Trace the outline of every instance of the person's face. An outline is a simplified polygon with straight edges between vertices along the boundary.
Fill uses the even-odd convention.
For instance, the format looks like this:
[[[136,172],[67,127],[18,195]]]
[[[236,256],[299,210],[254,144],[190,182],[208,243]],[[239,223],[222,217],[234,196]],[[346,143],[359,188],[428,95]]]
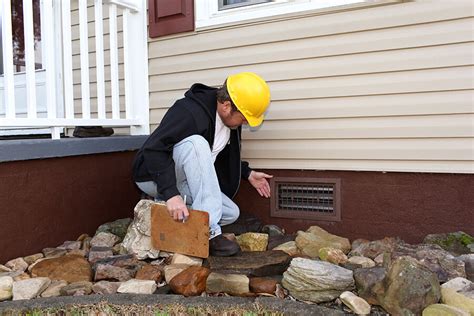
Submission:
[[[238,111],[233,111],[232,108],[230,101],[225,101],[224,103],[220,103],[217,108],[221,110],[220,111],[218,110],[218,114],[219,114],[224,124],[225,125],[230,128],[233,129],[237,128],[242,125],[247,123],[247,121],[242,113]]]

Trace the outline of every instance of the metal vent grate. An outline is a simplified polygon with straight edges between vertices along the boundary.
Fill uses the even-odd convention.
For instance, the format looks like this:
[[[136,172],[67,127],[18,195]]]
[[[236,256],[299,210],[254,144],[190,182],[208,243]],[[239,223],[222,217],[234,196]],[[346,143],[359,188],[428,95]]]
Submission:
[[[274,178],[272,182],[272,190],[271,215],[275,217],[296,218],[319,220],[340,221],[340,179],[304,178]]]

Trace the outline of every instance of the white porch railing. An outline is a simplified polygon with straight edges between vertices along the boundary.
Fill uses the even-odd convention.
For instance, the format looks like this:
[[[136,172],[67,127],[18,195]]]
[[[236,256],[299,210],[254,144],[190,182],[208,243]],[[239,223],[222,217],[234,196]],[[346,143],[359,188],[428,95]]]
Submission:
[[[87,0],[41,0],[41,36],[44,71],[35,70],[35,59],[33,27],[33,9],[32,0],[23,0],[23,12],[25,43],[25,73],[14,74],[13,60],[11,6],[10,0],[1,0],[2,18],[3,80],[0,84],[4,97],[0,102],[0,129],[21,128],[49,129],[53,139],[59,139],[61,130],[66,127],[81,126],[93,126],[130,127],[131,135],[149,134],[148,58],[147,47],[146,0],[89,0],[89,5]],[[74,94],[74,84],[79,85],[73,79],[73,62],[71,14],[71,4],[78,5],[79,15],[80,69],[80,96]],[[91,83],[89,38],[88,9],[93,2],[94,12],[95,62],[96,81]],[[118,23],[119,9],[122,14],[123,40],[123,92],[119,87],[119,70],[121,66],[119,58]],[[103,8],[108,9],[109,46],[107,62],[110,66],[110,76],[105,76],[104,22]],[[91,88],[95,86],[98,94],[91,99]],[[110,91],[110,101],[106,102],[106,91]],[[80,110],[74,108],[74,102],[80,102]],[[22,90],[17,86],[21,80],[25,84]],[[91,109],[91,102],[95,98],[97,106]],[[120,96],[124,96],[124,100],[121,111]],[[21,102],[26,103],[21,111],[20,106]],[[41,96],[45,99],[42,105]],[[106,89],[106,82],[110,89]]]

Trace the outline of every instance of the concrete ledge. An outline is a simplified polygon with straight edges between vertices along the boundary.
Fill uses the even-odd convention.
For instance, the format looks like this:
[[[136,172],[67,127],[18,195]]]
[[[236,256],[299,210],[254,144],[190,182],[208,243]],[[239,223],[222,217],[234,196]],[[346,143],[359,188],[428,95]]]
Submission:
[[[154,294],[150,295],[128,294],[115,294],[109,295],[70,296],[66,297],[42,298],[29,300],[9,301],[0,303],[0,314],[5,315],[13,312],[14,316],[18,312],[36,309],[57,308],[63,308],[74,305],[90,305],[104,302],[115,305],[126,305],[155,306],[163,308],[170,305],[180,305],[186,307],[210,307],[214,309],[223,311],[227,309],[236,308],[254,310],[258,306],[268,310],[280,312],[286,315],[308,315],[333,316],[346,315],[343,311],[336,310],[316,305],[312,305],[299,302],[267,297],[250,298],[236,297],[184,297],[180,295],[172,295]]]
[[[7,140],[0,141],[0,162],[16,161],[36,159],[52,158],[72,156],[105,153],[138,150],[149,135],[141,135],[139,136],[115,136],[105,137],[83,138],[66,138],[58,140],[46,139]]]

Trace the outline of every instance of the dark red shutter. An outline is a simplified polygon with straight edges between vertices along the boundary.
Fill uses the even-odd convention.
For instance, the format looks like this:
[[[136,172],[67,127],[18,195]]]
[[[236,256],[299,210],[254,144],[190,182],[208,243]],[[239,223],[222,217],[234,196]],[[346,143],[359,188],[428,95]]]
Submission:
[[[149,35],[151,38],[194,30],[194,0],[149,0]]]

